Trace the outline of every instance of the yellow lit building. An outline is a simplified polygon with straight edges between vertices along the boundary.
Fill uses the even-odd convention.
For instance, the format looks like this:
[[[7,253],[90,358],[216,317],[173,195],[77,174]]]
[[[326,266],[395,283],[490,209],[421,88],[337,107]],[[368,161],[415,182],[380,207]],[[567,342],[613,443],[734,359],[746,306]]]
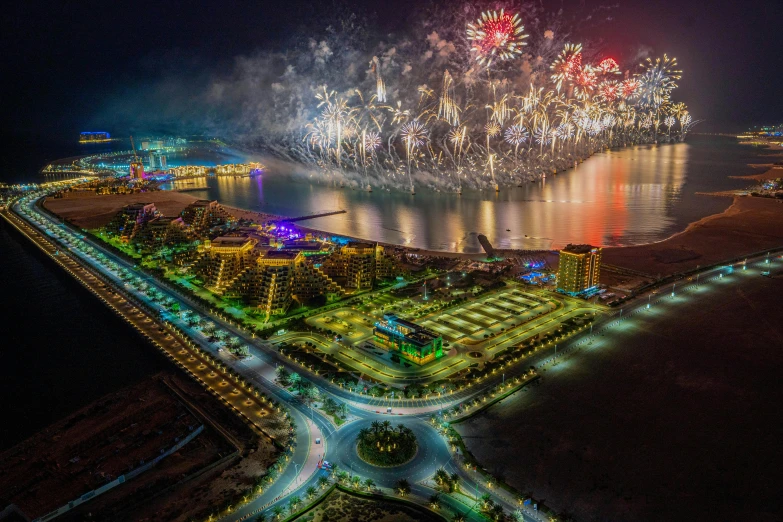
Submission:
[[[235,237],[228,236],[217,238],[211,242],[207,240],[199,248],[200,259],[196,262],[196,271],[203,279],[206,287],[219,294],[223,294],[252,262],[254,255],[254,248],[257,242],[255,239],[244,237]]]
[[[557,290],[570,295],[580,295],[598,286],[599,282],[602,248],[588,245],[574,245],[570,244],[560,251],[559,264],[557,280]]]
[[[293,299],[293,292],[296,269],[304,260],[304,256],[301,251],[291,251],[269,250],[265,255],[258,258],[258,271],[254,283],[255,288],[251,288],[251,298],[258,303],[258,307],[265,312],[268,316],[285,314]]]

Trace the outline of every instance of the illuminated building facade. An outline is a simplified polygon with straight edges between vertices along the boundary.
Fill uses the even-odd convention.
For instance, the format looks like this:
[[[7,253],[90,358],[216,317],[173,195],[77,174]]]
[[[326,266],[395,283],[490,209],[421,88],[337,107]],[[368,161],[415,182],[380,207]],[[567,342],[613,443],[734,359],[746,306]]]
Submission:
[[[346,288],[361,290],[366,289],[371,289],[375,278],[375,264],[376,260],[375,256],[376,252],[374,243],[349,242],[346,246],[342,247],[341,252],[345,258],[346,268]]]
[[[232,224],[235,220],[217,201],[203,200],[197,200],[189,205],[182,211],[181,216],[183,220],[193,231],[197,235],[204,235],[211,229],[215,227]]]
[[[443,356],[443,342],[441,336],[414,323],[399,318],[392,314],[384,314],[383,320],[376,323],[373,331],[375,341],[388,349],[398,351],[401,356],[417,364],[422,365],[439,358]]]
[[[186,225],[180,217],[173,218],[169,217],[158,216],[144,224],[134,238],[134,242],[140,244],[144,249],[152,251],[165,246],[172,246],[189,242],[192,239],[188,232]]]
[[[123,241],[127,242],[135,238],[144,227],[146,223],[157,217],[160,214],[153,203],[135,203],[126,206],[106,225],[106,232],[110,235],[118,236]]]
[[[129,175],[130,179],[144,179],[144,167],[142,161],[135,161],[130,163]]]
[[[84,132],[80,133],[79,143],[99,143],[111,141],[110,133],[106,132],[99,131],[97,132]]]
[[[574,245],[570,244],[560,251],[559,264],[557,282],[557,290],[570,295],[583,295],[598,287],[599,282],[602,248],[588,245]]]
[[[294,280],[297,266],[304,262],[304,257],[301,252],[271,250],[257,259],[257,272],[249,290],[251,301],[257,302],[258,308],[264,311],[268,316],[284,314],[291,304],[293,297]]]
[[[223,294],[235,281],[252,262],[254,255],[253,249],[257,241],[251,238],[226,236],[227,237],[219,237],[212,241],[206,241],[198,247],[200,256],[195,265],[197,273],[203,278],[205,286],[209,288],[216,293]]]

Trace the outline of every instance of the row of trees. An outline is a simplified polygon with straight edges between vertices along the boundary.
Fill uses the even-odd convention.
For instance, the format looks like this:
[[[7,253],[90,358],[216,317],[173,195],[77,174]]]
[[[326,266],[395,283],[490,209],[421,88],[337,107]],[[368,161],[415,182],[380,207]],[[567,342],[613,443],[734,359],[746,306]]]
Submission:
[[[296,389],[300,397],[308,406],[312,406],[315,401],[322,400],[322,408],[327,414],[334,415],[338,415],[344,419],[348,413],[348,406],[344,403],[322,394],[318,388],[311,382],[303,378],[297,372],[291,372],[281,365],[276,368],[276,378],[277,382],[284,386],[291,387]]]

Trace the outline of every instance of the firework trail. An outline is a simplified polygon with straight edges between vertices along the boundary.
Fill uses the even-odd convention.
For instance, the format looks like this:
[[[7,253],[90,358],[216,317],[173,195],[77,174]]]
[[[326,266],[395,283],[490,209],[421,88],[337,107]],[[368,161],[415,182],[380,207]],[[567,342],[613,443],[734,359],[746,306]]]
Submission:
[[[374,55],[370,63],[371,67],[371,71],[375,74],[376,80],[376,97],[378,102],[385,103],[386,101],[386,90],[385,83],[381,74],[379,58]]]

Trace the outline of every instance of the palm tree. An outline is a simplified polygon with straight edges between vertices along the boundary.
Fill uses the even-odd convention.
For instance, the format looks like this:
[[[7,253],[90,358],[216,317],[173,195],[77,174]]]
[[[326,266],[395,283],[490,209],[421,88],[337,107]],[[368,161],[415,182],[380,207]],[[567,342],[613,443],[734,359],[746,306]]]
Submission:
[[[443,486],[444,482],[448,481],[449,476],[445,469],[441,467],[437,470],[435,474],[435,478],[438,483],[439,484]]]
[[[397,425],[397,429],[400,434],[401,434],[405,433],[408,428],[403,424],[401,424],[401,423]]]
[[[403,497],[410,493],[411,489],[410,483],[405,479],[400,479],[396,484],[395,488],[398,494]]]
[[[455,492],[459,491],[459,486],[460,476],[456,473],[452,473],[450,477],[451,486],[451,490]]]
[[[326,477],[320,476],[317,482],[319,487],[322,489],[329,485],[329,481]]]
[[[352,482],[352,486],[356,489],[359,489],[360,486],[362,481],[361,482],[361,478],[357,475],[355,476],[353,476],[351,482]]]
[[[344,417],[347,416],[349,410],[347,404],[343,403],[340,403],[337,408],[339,414]]]
[[[358,440],[363,443],[366,442],[371,432],[368,428],[361,428],[358,435]]]
[[[373,421],[371,424],[371,428],[374,433],[378,433],[380,431],[381,427],[381,423],[378,421]]]
[[[291,513],[295,512],[298,507],[301,503],[301,499],[297,496],[292,496],[289,501],[289,512]]]
[[[491,497],[489,494],[485,493],[480,498],[480,500],[482,504],[482,509],[486,509],[492,502]]]
[[[313,486],[309,486],[306,491],[306,496],[307,494],[308,499],[312,499],[315,495],[317,492],[316,488]]]
[[[391,426],[391,422],[387,420],[385,421],[383,421],[382,425],[384,433],[385,432],[387,432]]]
[[[275,518],[280,518],[280,517],[284,512],[285,511],[283,507],[279,505],[275,505],[273,509],[273,513],[275,516]]]
[[[348,473],[345,471],[341,471],[336,475],[338,480],[338,481],[342,483],[348,479]]]
[[[429,502],[430,506],[434,509],[438,509],[440,506],[440,494],[436,493],[431,496],[430,495]]]
[[[367,478],[364,482],[364,484],[368,491],[372,490],[375,486],[375,483],[373,479],[369,478]]]
[[[456,513],[452,518],[452,522],[465,522],[465,520],[466,520],[464,515],[459,513]]]

